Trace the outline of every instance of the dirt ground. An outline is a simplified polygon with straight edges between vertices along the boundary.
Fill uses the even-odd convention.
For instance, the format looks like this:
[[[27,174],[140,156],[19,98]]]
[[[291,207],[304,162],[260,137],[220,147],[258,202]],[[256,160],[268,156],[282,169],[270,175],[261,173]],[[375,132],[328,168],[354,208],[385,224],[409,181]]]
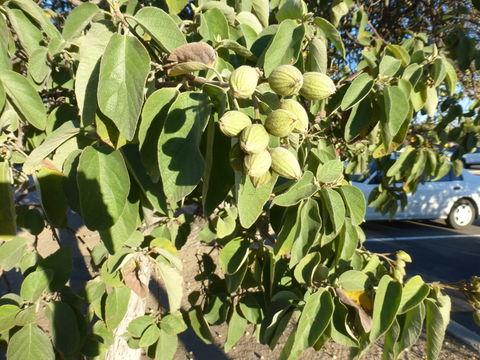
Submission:
[[[247,333],[227,355],[223,350],[223,344],[226,338],[227,326],[211,326],[214,344],[204,344],[191,329],[179,335],[179,346],[174,360],[240,360],[277,359],[288,336],[288,327],[275,349],[271,350],[265,345],[258,344],[256,340],[251,334],[252,328],[247,329]],[[89,252],[98,241],[98,236],[80,225],[73,227],[76,232],[75,237],[72,231],[63,230],[59,233],[62,246],[70,246],[74,254],[74,270],[71,281],[72,288],[78,288],[88,280],[93,273]],[[185,287],[189,291],[195,290],[195,283],[193,279],[197,271],[196,253],[206,250],[205,246],[191,239],[182,249],[180,253],[184,266],[183,274]],[[459,359],[480,360],[480,351],[463,344],[447,334],[439,359],[444,360],[455,360]],[[306,350],[299,359],[303,360],[326,359],[347,359],[349,352],[348,348],[329,342],[318,353],[313,349]],[[38,239],[38,250],[42,256],[46,256],[59,248],[58,242],[54,240],[49,232],[45,230]],[[401,360],[415,360],[426,359],[425,344],[425,339],[423,335],[419,342],[403,354]],[[382,343],[380,341],[369,349],[362,359],[373,360],[382,359]],[[148,305],[152,308],[160,308],[158,292],[149,296]],[[13,290],[18,287],[20,277],[12,273],[12,279]],[[7,292],[2,283],[2,294]],[[186,296],[184,296],[185,301],[183,305],[186,309]]]

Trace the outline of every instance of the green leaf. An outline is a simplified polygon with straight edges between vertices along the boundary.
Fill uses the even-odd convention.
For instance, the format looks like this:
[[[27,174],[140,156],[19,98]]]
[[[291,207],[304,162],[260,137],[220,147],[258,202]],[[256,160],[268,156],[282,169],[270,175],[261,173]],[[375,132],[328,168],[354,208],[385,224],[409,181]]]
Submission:
[[[120,152],[105,148],[100,148],[86,147],[80,157],[77,176],[77,180],[80,198],[81,213],[87,227],[92,230],[104,230],[111,226],[117,221],[125,206],[130,188],[130,182],[126,166]]]
[[[79,56],[79,65],[76,73],[75,86],[75,94],[83,125],[88,125],[94,123],[95,117],[95,113],[97,109],[97,94],[98,80],[100,65],[100,60],[113,34],[110,24],[106,22],[96,22],[91,25],[89,30],[80,45]]]
[[[337,29],[329,22],[326,19],[318,17],[314,19],[314,24],[320,28],[335,47],[340,53],[343,58],[345,58],[346,52],[345,47],[342,41],[341,36]]]
[[[56,350],[66,355],[73,354],[77,351],[80,345],[80,334],[76,316],[73,310],[66,302],[54,301],[48,304],[45,313],[49,321],[51,334],[53,343]]]
[[[254,293],[250,292],[243,295],[239,302],[239,307],[240,311],[244,318],[246,318],[250,323],[257,324],[261,322],[263,310],[262,306],[260,305],[261,293],[258,292]]]
[[[145,82],[150,69],[150,58],[147,51],[139,40],[132,36],[114,34],[111,38],[106,48],[100,64],[100,68],[97,99],[98,99],[98,105],[103,114],[112,120],[122,135],[128,140],[132,140],[135,134],[138,120],[143,103],[143,94]]]
[[[46,111],[41,98],[33,87],[24,76],[10,70],[2,70],[0,73],[0,80],[4,87],[9,99],[21,116],[29,123],[38,129],[43,130],[45,129],[47,120]]]
[[[339,344],[352,347],[358,347],[358,341],[354,335],[347,322],[348,312],[346,306],[341,303],[338,298],[334,298],[334,311],[331,324],[331,334],[332,340]]]
[[[324,267],[324,265],[320,264],[320,254],[317,252],[313,252],[307,254],[299,261],[294,270],[294,277],[299,283],[304,284],[310,285],[315,272],[318,267]]]
[[[29,174],[33,173],[35,169],[39,166],[44,158],[45,158],[62,144],[79,133],[80,129],[71,121],[67,121],[47,136],[40,146],[36,147],[29,155],[23,166],[23,171]]]
[[[145,315],[134,319],[130,322],[127,328],[128,333],[134,337],[136,337],[140,338],[145,330],[149,327],[149,326],[154,324],[154,320],[152,316],[150,315]]]
[[[61,290],[66,283],[70,278],[72,271],[73,264],[72,257],[72,251],[70,247],[62,247],[58,249],[58,250],[41,261],[38,267],[39,269],[52,271],[53,277],[49,287],[52,292]]]
[[[61,35],[55,26],[52,22],[46,15],[45,11],[38,5],[34,2],[29,0],[12,0],[11,4],[12,3],[16,5],[20,8],[37,22],[43,29],[50,39],[55,40],[53,39],[59,40],[61,39]]]
[[[256,16],[259,20],[263,27],[267,27],[269,24],[270,9],[269,8],[269,1],[267,0],[252,0],[252,9]]]
[[[65,177],[62,173],[57,170],[44,166],[43,166],[34,174],[35,184],[38,192],[40,196],[40,200],[44,211],[49,222],[56,227],[63,228],[67,226],[67,203],[65,195],[62,188]]]
[[[204,94],[193,92],[184,92],[179,95],[171,106],[161,135],[160,135],[158,147],[158,160],[165,193],[168,199],[173,202],[179,201],[193,191],[199,182],[203,174],[204,166],[204,161],[199,148],[203,131],[207,123],[211,108],[209,99]]]
[[[368,276],[366,273],[356,270],[349,270],[339,275],[338,282],[341,287],[346,290],[365,290],[366,284],[368,280]]]
[[[134,20],[138,22],[152,38],[157,43],[166,51],[169,52],[180,46],[187,44],[185,37],[171,17],[161,9],[154,7],[144,7],[135,14]]]
[[[328,67],[328,60],[326,40],[314,38],[309,42],[309,48],[306,60],[305,69],[310,72],[320,72],[326,74]]]
[[[276,241],[274,245],[274,252],[277,257],[280,257],[290,253],[296,236],[298,227],[300,223],[300,207],[293,206],[286,209],[284,216],[282,220],[282,226]]]
[[[167,316],[162,317],[160,324],[161,329],[166,331],[168,334],[175,335],[181,333],[187,329],[187,327],[181,313],[179,312],[177,313],[171,314],[165,315]]]
[[[138,200],[128,199],[125,203],[125,205],[116,222],[109,228],[105,230],[100,230],[99,233],[102,241],[110,254],[113,254],[120,250],[125,243],[136,229],[140,222],[139,215],[138,217],[139,204]]]
[[[72,10],[69,14],[65,21],[62,32],[63,37],[65,41],[68,41],[82,32],[83,30],[90,22],[93,18],[99,11],[99,9],[97,5],[93,3],[83,3]]]
[[[159,339],[160,335],[160,331],[159,327],[155,324],[152,324],[144,331],[140,339],[139,344],[140,347],[147,347],[153,344]]]
[[[303,25],[299,25],[295,20],[288,19],[281,22],[279,27],[265,54],[264,69],[265,76],[268,77],[273,70],[280,65],[285,64],[293,64],[297,61],[305,33],[305,28]]]
[[[184,9],[188,2],[188,0],[166,0],[167,5],[168,7],[169,13],[173,14],[177,14]]]
[[[398,71],[400,68],[401,64],[401,60],[400,60],[388,55],[385,55],[382,59],[379,66],[379,74],[382,75],[391,77],[395,76]]]
[[[50,270],[38,270],[31,273],[26,277],[22,283],[20,292],[20,296],[26,301],[31,302],[35,302],[48,287],[53,277],[53,272]]]
[[[212,8],[207,11],[201,15],[201,26],[199,29],[200,35],[201,33],[205,40],[210,40],[216,43],[223,39],[229,39],[229,26],[227,20],[221,10],[217,8]],[[201,31],[204,26],[206,27],[207,31]]]
[[[157,268],[162,279],[165,285],[165,287],[168,297],[169,308],[170,314],[180,309],[183,295],[183,289],[182,287],[183,279],[181,275],[178,270],[169,266],[162,262],[157,262]]]
[[[342,227],[344,223],[345,219],[345,206],[342,197],[339,193],[332,189],[324,188],[321,192],[321,196],[325,203],[324,204],[329,216],[333,227],[334,233],[338,234]]]
[[[246,260],[248,256],[248,251],[250,245],[248,241],[238,238],[240,239],[234,239],[228,242],[223,248],[220,252],[219,259],[223,272],[229,274],[233,274],[237,272]]]
[[[341,105],[341,109],[345,111],[357,104],[369,94],[372,88],[374,83],[373,79],[368,73],[363,73],[355,78],[348,88],[342,100]]]
[[[367,131],[372,123],[375,119],[371,116],[373,111],[371,101],[369,97],[354,106],[351,111],[345,128],[345,141],[350,142],[360,135],[365,131]]]
[[[421,277],[417,275],[409,279],[403,288],[401,301],[398,312],[399,314],[405,313],[412,309],[416,307],[421,303],[422,303],[429,293],[430,289],[428,285],[425,283]]]
[[[372,320],[372,328],[369,337],[370,341],[372,342],[379,338],[384,333],[387,331],[393,322],[398,311],[402,294],[402,288],[401,284],[391,279],[389,275],[384,275],[379,282],[375,296]]]
[[[407,51],[402,46],[398,45],[393,45],[389,44],[388,46],[387,44],[387,48],[396,58],[401,60],[402,64],[404,67],[409,65],[410,63],[410,57]]]
[[[16,34],[21,45],[25,50],[28,55],[32,55],[34,51],[40,47],[40,45],[43,41],[43,36],[40,30],[23,11],[17,8],[12,8],[2,7],[6,12],[8,16],[9,21]],[[10,70],[12,66],[10,66],[5,69]],[[9,44],[5,44],[6,49]]]
[[[229,39],[224,39],[226,40],[223,40],[219,43],[219,47],[227,49],[232,51],[236,53],[237,55],[245,57],[248,59],[252,60],[256,60],[256,58],[251,51],[247,48],[241,45],[237,42],[233,40]]]
[[[220,238],[224,238],[227,236],[231,235],[234,231],[236,227],[237,212],[236,208],[231,208],[226,210],[227,214],[225,217],[218,217],[217,220],[216,228],[217,236]]]
[[[14,334],[9,341],[7,351],[7,359],[12,360],[36,360],[40,359],[45,360],[55,360],[55,355],[50,341],[43,331],[35,325],[27,325]]]
[[[322,183],[328,184],[329,183],[333,183],[339,180],[343,175],[343,169],[344,167],[342,162],[338,160],[329,160],[317,168],[317,180]]]
[[[131,290],[127,287],[114,287],[108,295],[106,299],[105,306],[105,322],[108,328],[111,330],[115,329],[120,323],[123,319],[127,311],[128,305],[130,298],[131,294]]]
[[[441,349],[449,319],[444,316],[442,312],[442,307],[437,305],[432,299],[425,299],[426,311],[426,333],[427,355],[427,360],[433,360],[437,359]],[[448,302],[445,307],[448,314],[450,310],[450,303]]]
[[[356,226],[361,224],[364,220],[365,215],[366,211],[366,201],[362,191],[358,188],[354,186],[350,185],[343,185],[339,189],[344,201],[345,206],[347,211],[347,215],[351,218],[352,224]]]
[[[434,86],[437,87],[443,82],[447,74],[446,68],[445,64],[446,60],[442,58],[436,58],[433,64],[433,72]]]
[[[188,313],[189,318],[190,320],[190,324],[193,329],[197,335],[201,340],[207,344],[211,344],[213,342],[213,338],[209,327],[203,316],[201,308],[198,306],[194,306]]]
[[[243,181],[240,183],[238,193],[237,205],[239,212],[239,217],[241,225],[245,228],[251,227],[255,222],[263,211],[263,207],[270,197],[273,188],[278,177],[274,174],[268,183],[255,188],[252,183],[249,177],[243,177]]]
[[[327,327],[331,320],[334,308],[332,299],[330,293],[321,289],[307,298],[298,323],[298,326],[295,333],[295,339],[291,349],[284,349],[289,352],[288,359],[297,359],[305,349],[312,346],[316,343]]]
[[[38,84],[41,84],[49,73],[51,71],[49,63],[47,61],[47,56],[48,50],[46,47],[40,46],[32,52],[32,53],[28,67],[28,74],[33,81]]]
[[[160,177],[158,166],[158,140],[162,131],[169,108],[178,93],[175,88],[162,88],[151,94],[146,100],[142,110],[141,120],[138,131],[138,138],[140,146],[140,150],[142,161],[146,168],[150,176],[155,183]]]
[[[227,354],[232,348],[243,336],[245,332],[248,323],[246,319],[239,315],[237,311],[234,309],[231,316],[230,320],[228,322],[228,326],[227,339],[225,343],[224,349]]]
[[[319,190],[319,187],[315,180],[313,173],[309,171],[305,171],[301,179],[295,182],[286,192],[276,196],[272,202],[272,205],[276,205],[286,207],[292,206],[299,203],[301,201],[308,198],[314,194]]]
[[[446,76],[445,78],[447,86],[449,92],[449,96],[454,94],[456,90],[456,86],[458,82],[458,79],[457,74],[455,68],[449,61],[445,59],[444,61],[444,65],[446,72]]]
[[[206,164],[204,171],[202,193],[202,200],[205,216],[209,216],[217,207],[221,203],[225,200],[235,183],[235,175],[230,163],[229,156],[231,145],[231,139],[225,136],[214,121],[212,117],[207,129]],[[219,103],[226,101],[226,94],[222,92],[219,96]],[[219,104],[220,109],[224,107],[224,104]],[[204,85],[204,92],[207,89]],[[216,111],[223,113],[223,110]]]
[[[11,304],[0,305],[0,332],[4,332],[12,328],[16,325],[16,320],[15,318],[18,313],[21,310],[18,306]]]
[[[239,13],[238,13],[236,17],[236,20],[241,26],[244,25],[248,26],[256,33],[254,34],[258,34],[262,33],[263,27],[259,20],[255,15],[248,11],[243,11]]]
[[[319,207],[317,201],[311,198],[305,201],[305,203],[300,206],[299,213],[299,223],[291,251],[291,256],[289,264],[290,269],[303,259],[314,244],[318,237],[322,224],[322,219],[320,216]]]
[[[0,201],[2,209],[0,213],[0,239],[9,240],[16,234],[16,218],[14,196],[11,180],[11,170],[8,161],[0,161]]]
[[[384,143],[389,146],[393,137],[397,134],[408,116],[410,107],[408,100],[402,89],[397,86],[392,86],[384,89],[385,123],[382,124],[382,133],[384,137]]]
[[[188,62],[180,63],[174,66],[168,71],[168,75],[171,76],[177,76],[203,70],[208,70],[210,67],[204,63],[191,61],[193,62]]]
[[[398,319],[400,326],[402,330],[394,346],[395,353],[397,356],[404,350],[415,344],[420,336],[422,332],[423,324],[425,317],[425,306],[422,302],[420,305],[410,310],[404,315]]]
[[[169,334],[161,329],[160,332],[160,336],[156,347],[155,360],[173,360],[175,354],[177,349],[178,341],[178,336]]]

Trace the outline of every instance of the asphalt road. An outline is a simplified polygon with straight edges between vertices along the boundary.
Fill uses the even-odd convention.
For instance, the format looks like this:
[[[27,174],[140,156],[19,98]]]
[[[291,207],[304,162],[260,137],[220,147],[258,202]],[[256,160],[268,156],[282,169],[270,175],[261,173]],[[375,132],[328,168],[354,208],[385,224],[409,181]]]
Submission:
[[[446,283],[464,280],[474,275],[480,276],[480,218],[474,224],[463,230],[456,230],[448,227],[443,220],[429,221],[372,221],[364,224],[363,228],[367,236],[367,240],[364,245],[368,250],[381,253],[390,253],[401,249],[409,253],[412,258],[412,263],[407,264],[407,275],[420,274],[426,282],[438,281]],[[462,295],[457,292],[451,292],[453,303],[452,319],[480,335],[480,328],[473,321],[470,308]]]

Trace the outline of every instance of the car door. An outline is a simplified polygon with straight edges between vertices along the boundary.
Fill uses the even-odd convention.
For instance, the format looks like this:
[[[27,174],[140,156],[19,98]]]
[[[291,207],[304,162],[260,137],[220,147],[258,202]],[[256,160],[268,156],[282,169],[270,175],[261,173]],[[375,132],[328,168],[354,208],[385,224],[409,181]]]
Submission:
[[[383,174],[381,171],[373,171],[372,175],[363,181],[353,181],[353,184],[359,188],[363,193],[365,197],[368,206],[368,200],[371,193],[374,189],[378,187],[382,180]],[[407,213],[400,208],[399,207],[395,215],[391,218],[389,214],[383,214],[375,210],[375,207],[367,206],[365,220],[374,220],[405,219],[407,218]]]
[[[455,196],[455,193],[462,190],[462,178],[456,178],[451,170],[447,175],[437,181],[427,181],[418,185],[417,191],[409,196],[409,202],[406,209],[407,216],[411,219],[436,219],[444,217],[445,210],[448,206],[450,199]]]

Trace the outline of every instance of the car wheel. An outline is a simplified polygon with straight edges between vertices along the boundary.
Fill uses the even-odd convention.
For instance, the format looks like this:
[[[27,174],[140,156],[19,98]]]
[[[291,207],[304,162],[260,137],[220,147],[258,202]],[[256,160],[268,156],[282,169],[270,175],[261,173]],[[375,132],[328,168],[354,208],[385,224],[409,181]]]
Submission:
[[[447,219],[447,223],[452,227],[456,229],[464,228],[472,224],[475,219],[476,215],[475,213],[475,209],[471,202],[465,199],[461,199],[454,204],[449,214]]]

